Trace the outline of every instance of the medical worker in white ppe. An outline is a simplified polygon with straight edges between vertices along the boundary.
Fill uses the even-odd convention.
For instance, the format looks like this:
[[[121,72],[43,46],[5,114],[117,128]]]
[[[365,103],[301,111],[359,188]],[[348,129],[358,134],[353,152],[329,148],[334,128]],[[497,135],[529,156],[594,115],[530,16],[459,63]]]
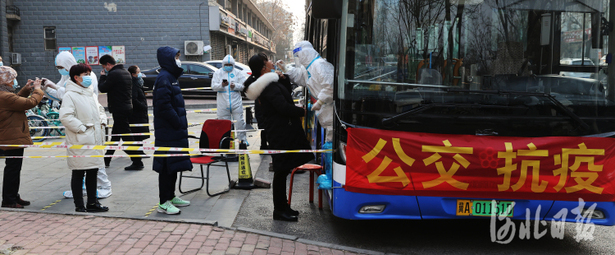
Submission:
[[[55,101],[61,102],[63,97],[66,90],[66,82],[70,80],[69,73],[70,68],[74,65],[77,65],[77,62],[72,53],[65,51],[59,53],[56,57],[55,62],[56,67],[58,71],[61,75],[61,79],[56,83],[51,82],[48,78],[43,78],[45,96]],[[98,87],[98,83],[96,74],[93,71],[90,76],[92,77],[93,81],[90,87],[93,91],[97,97],[99,92]]]
[[[321,57],[313,47],[311,43],[307,41],[301,41],[296,44],[293,53],[296,65],[295,68],[287,72],[291,81],[296,84],[302,86],[307,86],[311,95],[316,102],[313,103],[310,110],[314,111],[320,124],[326,131],[326,143],[322,145],[322,149],[332,149],[333,127],[333,93],[334,71],[334,66]],[[330,153],[325,156],[325,174],[318,178],[319,188],[324,189],[329,189],[331,185],[332,174],[331,169],[332,156]],[[278,60],[277,66],[284,71],[284,63]]]
[[[63,51],[56,56],[55,63],[57,70],[61,75],[61,79],[56,83],[51,82],[48,78],[43,78],[44,91],[46,96],[54,101],[61,102],[66,90],[66,84],[70,79],[69,71],[72,66],[77,65],[77,62],[71,52]],[[112,195],[111,184],[108,178],[105,168],[99,168],[97,175],[97,198],[106,198]],[[92,84],[88,87],[93,90],[93,95],[98,100],[98,79],[95,72],[90,72],[90,76],[92,79]],[[73,197],[72,191],[68,190],[62,194],[69,199]]]
[[[293,52],[295,59],[296,68],[289,70],[287,74],[292,82],[301,86],[307,86],[311,95],[316,101],[312,106],[310,110],[315,111],[320,125],[326,129],[326,141],[331,143],[333,135],[332,129],[333,123],[333,94],[334,68],[332,64],[323,59],[313,47],[311,43],[307,41],[301,41],[295,45]],[[283,61],[278,61],[278,67],[283,70]]]
[[[241,92],[244,88],[243,82],[248,78],[239,69],[235,68],[235,61],[231,55],[226,55],[222,61],[223,67],[214,73],[211,84],[212,90],[217,91],[217,118],[235,121],[234,124],[237,130],[245,130],[245,123],[243,114],[242,99]],[[247,140],[245,132],[239,132],[237,138],[247,145]]]

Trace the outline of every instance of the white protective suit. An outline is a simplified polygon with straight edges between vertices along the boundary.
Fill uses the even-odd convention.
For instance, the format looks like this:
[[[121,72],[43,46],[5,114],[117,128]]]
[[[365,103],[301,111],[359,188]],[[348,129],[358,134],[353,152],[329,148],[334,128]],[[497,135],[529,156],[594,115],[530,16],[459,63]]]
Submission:
[[[236,130],[245,130],[245,123],[243,113],[243,108],[241,92],[244,88],[243,84],[247,78],[241,71],[235,67],[235,61],[232,56],[228,55],[223,59],[223,67],[214,73],[211,84],[212,90],[217,91],[217,119],[226,119],[235,121],[235,126]],[[238,132],[238,139],[245,142],[247,145],[247,140],[245,132]],[[232,71],[228,72],[224,70],[224,64],[232,64],[233,67]],[[223,87],[222,83],[225,78],[227,80],[229,85]],[[231,89],[231,84],[235,85],[233,89]]]
[[[46,85],[51,84],[55,85],[58,89],[57,90],[47,86],[44,91],[46,96],[54,101],[61,102],[66,92],[66,88],[67,82],[71,81],[69,75],[62,75],[60,81],[54,84],[47,79]],[[99,199],[108,197],[112,194],[111,183],[108,178],[105,167],[101,167],[98,172],[97,179],[97,190]],[[77,62],[72,53],[64,51],[57,54],[55,62],[56,66],[63,66],[68,72],[73,65],[77,65]],[[98,96],[99,92],[98,87],[98,78],[93,70],[90,75],[92,78],[92,84],[87,88],[92,90],[92,95],[98,103]],[[68,193],[64,193],[72,196],[72,192]],[[104,141],[104,131],[102,134]],[[107,125],[107,122],[103,123]]]
[[[288,72],[288,74],[292,82],[300,86],[305,86],[309,89],[310,95],[318,101],[313,105],[311,110],[315,110],[320,125],[326,129],[326,141],[331,143],[333,136],[333,93],[334,71],[334,66],[319,56],[318,52],[315,51],[311,43],[307,41],[303,41],[296,44],[294,52],[296,67]]]

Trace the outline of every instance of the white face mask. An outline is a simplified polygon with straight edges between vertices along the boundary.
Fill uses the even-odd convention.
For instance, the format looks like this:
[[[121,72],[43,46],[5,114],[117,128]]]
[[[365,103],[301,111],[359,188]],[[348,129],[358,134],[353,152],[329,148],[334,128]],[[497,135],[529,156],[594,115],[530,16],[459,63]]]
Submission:
[[[299,58],[300,57],[296,57],[294,58],[295,66],[296,67],[302,66],[301,65]]]
[[[181,67],[181,61],[178,59],[174,60],[176,61],[176,65],[179,67]]]

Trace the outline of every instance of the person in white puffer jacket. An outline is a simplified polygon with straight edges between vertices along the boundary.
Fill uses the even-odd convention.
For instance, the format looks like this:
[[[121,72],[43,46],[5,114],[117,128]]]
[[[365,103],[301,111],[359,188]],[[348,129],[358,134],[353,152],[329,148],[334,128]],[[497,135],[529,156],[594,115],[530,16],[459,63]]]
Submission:
[[[56,57],[55,61],[56,67],[61,75],[61,79],[56,83],[51,82],[48,78],[43,78],[44,91],[46,96],[54,101],[61,102],[66,91],[66,85],[69,80],[70,82],[69,71],[72,66],[77,65],[77,61],[70,52],[65,51],[59,53]],[[105,167],[104,166],[98,170],[97,192],[99,198],[106,198],[112,195],[111,183],[108,178]],[[90,75],[92,78],[92,84],[88,88],[93,91],[93,97],[98,98],[99,91],[98,88],[98,79],[94,71]],[[63,195],[67,198],[73,198],[73,194],[71,190],[63,192]],[[105,119],[105,124],[108,124]]]
[[[93,95],[93,91],[88,87],[92,85],[91,72],[91,68],[85,64],[79,64],[71,67],[69,74],[71,78],[66,83],[66,92],[63,98],[63,102],[59,114],[60,120],[65,127],[66,133],[66,145],[70,147],[73,145],[104,145],[104,124],[107,118],[104,109]],[[74,194],[81,192],[84,175],[85,175],[85,184],[87,191],[87,204],[84,206],[83,196],[74,196],[74,201],[77,212],[101,212],[108,211],[108,208],[101,205],[98,201],[96,195],[96,182],[98,169],[105,166],[103,157],[89,157],[92,156],[103,156],[103,150],[79,149],[67,149],[68,156],[87,156],[85,157],[69,157],[67,161],[69,169],[72,170],[71,185],[71,189]]]

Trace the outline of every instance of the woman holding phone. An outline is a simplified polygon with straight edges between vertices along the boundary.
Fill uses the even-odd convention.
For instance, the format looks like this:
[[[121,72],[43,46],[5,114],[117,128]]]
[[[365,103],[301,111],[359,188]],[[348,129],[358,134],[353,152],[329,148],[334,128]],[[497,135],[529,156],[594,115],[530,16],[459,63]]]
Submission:
[[[17,94],[14,93],[18,85],[16,78],[18,73],[10,67],[6,66],[0,66],[0,144],[19,145],[33,145],[28,128],[28,123],[25,111],[34,107],[42,100],[44,92],[41,89],[41,80],[33,81],[29,80],[26,86],[22,87]],[[3,174],[2,195],[1,207],[18,208],[24,208],[24,206],[30,205],[30,202],[22,199],[19,194],[20,178],[20,174],[23,162],[23,158],[7,158]],[[7,156],[20,157],[24,155],[24,148],[10,147],[4,147],[0,146],[0,156]]]

